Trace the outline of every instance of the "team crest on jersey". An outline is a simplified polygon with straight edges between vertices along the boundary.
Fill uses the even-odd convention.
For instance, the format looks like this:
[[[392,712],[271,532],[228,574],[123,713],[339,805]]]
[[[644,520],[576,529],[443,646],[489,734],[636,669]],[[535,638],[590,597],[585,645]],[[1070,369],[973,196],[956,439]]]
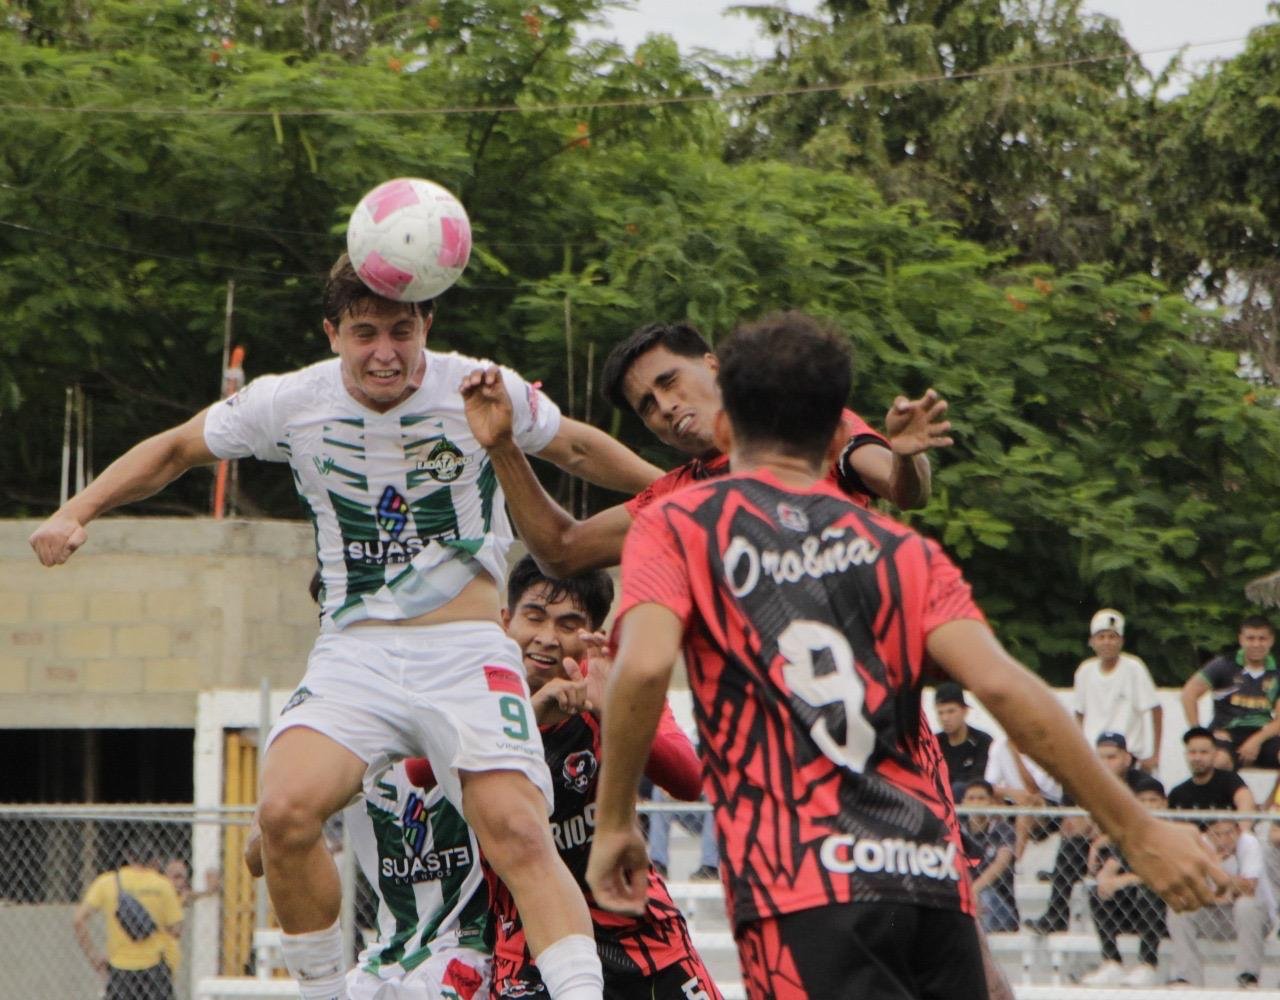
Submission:
[[[562,773],[566,786],[581,793],[586,791],[598,768],[598,763],[594,754],[589,749],[569,754],[565,759],[562,769]]]
[[[498,985],[496,995],[503,1000],[514,1000],[520,998],[546,995],[546,990],[542,982],[530,983],[514,978],[509,977],[502,980]]]
[[[786,503],[779,503],[776,508],[779,522],[782,526],[797,532],[807,532],[809,528],[809,521],[807,515],[801,510]]]
[[[305,701],[314,696],[314,693],[310,691],[307,687],[303,686],[295,690],[281,711],[281,715],[300,705]]]
[[[466,463],[466,458],[461,450],[447,438],[441,436],[424,458],[416,459],[415,467],[419,471],[424,471],[438,482],[449,483],[458,479],[464,470]]]
[[[382,494],[376,509],[379,527],[386,532],[393,538],[397,538],[407,523],[408,502],[393,486],[387,485]]]

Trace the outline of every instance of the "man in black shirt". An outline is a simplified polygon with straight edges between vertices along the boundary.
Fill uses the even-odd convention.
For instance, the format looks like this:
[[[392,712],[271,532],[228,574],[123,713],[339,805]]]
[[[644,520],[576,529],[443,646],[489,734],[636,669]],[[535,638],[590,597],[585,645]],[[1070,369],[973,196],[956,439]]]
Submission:
[[[947,764],[954,797],[958,803],[963,797],[964,791],[972,782],[984,780],[989,750],[993,740],[992,736],[967,724],[968,706],[962,686],[953,682],[945,682],[936,686],[934,704],[941,731],[935,734],[941,752]]]
[[[1038,917],[1025,919],[1024,926],[1038,934],[1043,934],[1068,930],[1070,915],[1070,899],[1075,884],[1083,879],[1086,872],[1089,849],[1098,832],[1088,817],[1070,817],[1062,822],[1060,844],[1050,876],[1051,890],[1045,913]],[[1096,739],[1095,746],[1098,757],[1107,768],[1133,790],[1146,776],[1128,750],[1126,736],[1117,732],[1103,732]],[[1075,805],[1069,795],[1064,795],[1062,805]]]
[[[1183,737],[1185,757],[1191,777],[1171,790],[1168,797],[1169,808],[1194,810],[1207,809],[1233,809],[1244,812],[1256,811],[1257,806],[1249,788],[1236,772],[1214,768],[1214,762],[1217,746],[1212,730],[1204,727],[1194,727],[1187,730]]]

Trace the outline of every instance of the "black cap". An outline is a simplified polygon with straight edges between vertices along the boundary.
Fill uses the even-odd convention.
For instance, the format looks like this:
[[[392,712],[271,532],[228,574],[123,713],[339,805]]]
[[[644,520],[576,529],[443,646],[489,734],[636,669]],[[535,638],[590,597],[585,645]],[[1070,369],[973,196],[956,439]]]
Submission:
[[[1122,733],[1111,731],[1100,733],[1095,742],[1096,746],[1110,745],[1118,747],[1119,749],[1127,751],[1127,742],[1126,737]]]
[[[944,682],[937,685],[934,700],[935,705],[945,703],[953,703],[967,706],[967,702],[964,696],[964,690],[960,684],[953,682]]]

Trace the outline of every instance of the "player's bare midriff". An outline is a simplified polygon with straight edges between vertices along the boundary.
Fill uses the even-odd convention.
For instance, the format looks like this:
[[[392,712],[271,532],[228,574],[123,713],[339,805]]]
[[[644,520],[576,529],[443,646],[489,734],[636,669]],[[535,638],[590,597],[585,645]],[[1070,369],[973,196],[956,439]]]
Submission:
[[[463,621],[479,621],[499,623],[499,590],[493,579],[486,573],[482,573],[460,590],[457,596],[444,605],[431,611],[411,618],[390,620],[376,619],[366,619],[352,623],[348,628],[367,626],[385,627],[389,626],[416,627],[446,624]]]

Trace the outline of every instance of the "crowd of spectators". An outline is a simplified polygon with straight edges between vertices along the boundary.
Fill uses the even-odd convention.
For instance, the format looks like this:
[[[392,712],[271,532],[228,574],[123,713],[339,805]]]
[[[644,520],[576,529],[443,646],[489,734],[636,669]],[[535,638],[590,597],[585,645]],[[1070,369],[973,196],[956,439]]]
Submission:
[[[1169,939],[1167,983],[1204,986],[1203,939],[1233,941],[1235,983],[1244,990],[1258,985],[1267,935],[1276,927],[1280,883],[1280,824],[1207,816],[1195,818],[1230,876],[1214,905],[1191,914],[1175,914],[1128,868],[1125,858],[1086,817],[1021,814],[1011,820],[980,811],[996,804],[1037,808],[1073,805],[1069,795],[1004,736],[995,737],[969,724],[970,707],[960,686],[945,682],[935,691],[936,736],[958,803],[965,809],[964,830],[982,925],[988,933],[1014,931],[1020,926],[1041,935],[1069,929],[1073,891],[1082,882],[1087,885],[1088,912],[1098,937],[1101,964],[1081,980],[1093,986],[1152,986],[1162,982],[1158,970],[1161,939]],[[1181,738],[1188,777],[1167,792],[1158,776],[1164,719],[1156,687],[1144,661],[1124,649],[1125,617],[1107,607],[1092,616],[1088,642],[1093,653],[1076,670],[1070,701],[1083,731],[1107,767],[1150,809],[1257,812],[1260,808],[1240,768],[1280,768],[1280,675],[1272,652],[1275,630],[1266,618],[1251,615],[1240,624],[1237,650],[1211,659],[1182,686],[1181,699],[1187,726]],[[1052,868],[1036,873],[1050,887],[1044,912],[1024,918],[1020,916],[1014,876],[1028,844],[1055,834],[1059,835]],[[1138,962],[1126,970],[1117,941],[1126,932],[1139,937]],[[1280,810],[1280,778],[1263,807]],[[1201,720],[1200,702],[1211,695],[1212,717]]]

